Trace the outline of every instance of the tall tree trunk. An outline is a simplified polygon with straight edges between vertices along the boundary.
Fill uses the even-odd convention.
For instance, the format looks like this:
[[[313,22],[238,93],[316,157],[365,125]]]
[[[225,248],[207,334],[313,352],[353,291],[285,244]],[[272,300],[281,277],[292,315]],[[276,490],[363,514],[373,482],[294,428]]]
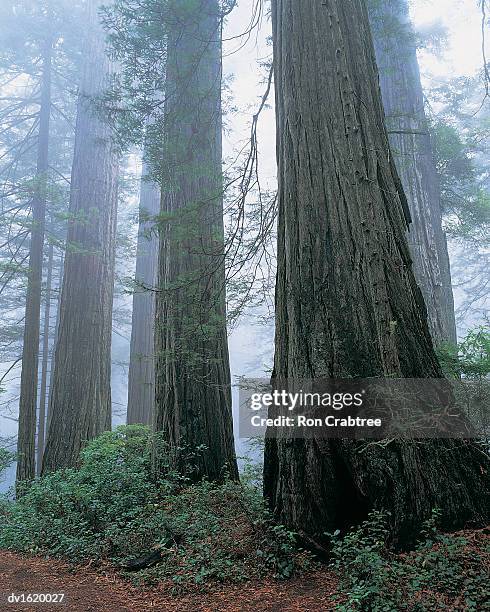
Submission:
[[[165,164],[162,191],[162,215],[167,221],[160,232],[159,281],[160,292],[157,297],[155,354],[156,358],[156,400],[154,424],[157,431],[164,431],[181,467],[189,463],[185,455],[200,449],[193,461],[195,478],[222,479],[226,470],[233,479],[238,477],[234,447],[229,360],[226,327],[222,182],[221,23],[218,0],[202,0],[192,3],[171,2],[170,11],[176,20],[169,25],[166,90]]]
[[[372,40],[364,0],[304,0],[272,0],[272,10],[278,142],[277,146],[279,183],[278,264],[276,299],[276,344],[274,378],[297,379],[368,377],[441,377],[441,371],[432,346],[423,299],[414,277],[406,237],[408,207],[390,152],[383,112]],[[318,540],[329,530],[345,527],[365,518],[372,507],[391,511],[390,522],[394,537],[400,542],[409,542],[434,505],[442,508],[445,526],[458,526],[468,520],[479,520],[488,515],[488,459],[473,442],[435,440],[369,445],[351,440],[304,440],[281,437],[266,441],[264,490],[279,521]]]
[[[45,432],[49,430],[50,425],[51,415],[49,408],[51,404],[52,390],[51,379],[52,381],[52,375],[54,368],[54,354],[56,345],[58,340],[60,312],[61,296],[61,289],[63,280],[64,262],[64,254],[62,253],[59,261],[58,276],[58,293],[56,301],[56,313],[52,348],[50,357],[49,372],[50,372],[49,381],[47,403],[47,412]],[[44,455],[44,448],[43,450],[43,457]]]
[[[69,224],[60,309],[59,328],[51,383],[50,420],[42,472],[76,465],[80,451],[85,442],[111,427],[111,342],[118,173],[118,155],[109,125],[97,114],[92,99],[106,90],[113,67],[105,52],[105,37],[98,15],[99,0],[88,0],[89,15],[86,50],[77,113],[75,148],[71,182],[70,209],[71,220]]]
[[[35,192],[32,202],[32,223],[30,247],[28,283],[27,289],[23,345],[19,413],[17,476],[17,488],[19,492],[22,488],[21,484],[35,478],[35,445],[40,331],[40,317],[44,237],[47,193],[47,177],[49,166],[49,137],[51,110],[51,81],[52,47],[53,42],[50,37],[46,42],[43,57],[41,84],[41,99],[39,117],[39,127]]]
[[[44,451],[45,437],[46,411],[47,389],[49,354],[50,326],[51,299],[53,260],[54,248],[51,242],[49,246],[46,287],[42,351],[41,381],[40,390],[37,444],[37,452],[36,473],[40,476]]]
[[[132,324],[128,386],[128,401],[127,420],[128,424],[141,424],[150,425],[154,407],[155,385],[154,341],[155,293],[153,289],[157,283],[158,251],[158,237],[155,233],[155,216],[159,214],[161,195],[159,186],[149,180],[144,162],[141,184],[139,230],[136,261],[136,286],[133,298]]]
[[[435,346],[445,342],[457,343],[449,257],[446,239],[442,226],[442,215],[440,190],[424,106],[424,99],[416,50],[415,35],[410,24],[408,0],[384,1],[380,3],[376,1],[370,15],[377,59],[380,75],[380,84],[392,151],[395,156],[396,164],[409,204],[412,220],[408,237],[415,276],[423,295],[427,309],[429,327]]]

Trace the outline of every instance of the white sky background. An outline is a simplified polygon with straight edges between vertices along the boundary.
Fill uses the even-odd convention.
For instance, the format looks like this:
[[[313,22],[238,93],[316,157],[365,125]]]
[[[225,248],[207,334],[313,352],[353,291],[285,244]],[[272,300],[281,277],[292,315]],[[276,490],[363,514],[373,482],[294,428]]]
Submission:
[[[444,50],[444,61],[438,61],[426,53],[421,53],[419,58],[424,76],[430,71],[437,77],[443,77],[462,75],[473,75],[483,66],[482,51],[481,20],[481,11],[476,0],[413,0],[411,12],[413,21],[417,28],[422,28],[436,21],[441,21],[448,30],[448,43]]]

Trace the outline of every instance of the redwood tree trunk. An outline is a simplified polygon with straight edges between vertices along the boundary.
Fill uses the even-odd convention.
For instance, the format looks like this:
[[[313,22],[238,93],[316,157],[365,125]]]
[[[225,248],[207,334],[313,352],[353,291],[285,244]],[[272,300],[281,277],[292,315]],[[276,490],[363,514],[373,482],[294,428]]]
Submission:
[[[64,254],[62,253],[60,257],[58,271],[58,273],[56,307],[56,313],[52,347],[50,356],[49,371],[50,372],[48,389],[47,404],[47,410],[45,434],[49,430],[51,418],[51,414],[49,408],[51,404],[52,390],[51,380],[54,367],[54,353],[58,338],[60,313],[61,291],[63,279],[64,261]],[[44,455],[44,448],[43,450],[43,457]]]
[[[58,335],[51,383],[50,420],[42,472],[76,465],[80,451],[85,442],[111,427],[111,341],[118,172],[118,154],[112,138],[111,129],[95,111],[92,99],[106,90],[112,66],[105,52],[105,36],[99,21],[97,10],[101,3],[97,0],[89,0],[89,27],[77,116],[74,160],[71,180],[70,215],[60,307]]]
[[[441,371],[433,349],[423,300],[414,276],[406,238],[408,207],[390,152],[366,7],[363,0],[273,0],[272,9],[278,142],[277,147],[279,184],[278,261],[276,308],[275,378],[296,379],[367,377],[441,377]],[[458,526],[468,520],[482,520],[488,513],[488,460],[474,443],[460,441],[392,442],[385,447],[346,440],[300,440],[283,437],[266,442],[264,478],[265,493],[279,521],[318,540],[334,528],[343,528],[365,518],[372,507],[391,510],[390,522],[395,540],[408,542],[435,505],[442,508],[445,526]]]
[[[54,250],[52,242],[49,246],[46,287],[45,300],[44,320],[42,350],[41,380],[40,389],[38,426],[36,472],[40,476],[44,451],[45,437],[46,413],[47,388],[48,374],[49,351],[50,329],[51,298],[52,282],[53,260]]]
[[[222,479],[226,471],[234,478],[238,478],[233,435],[229,360],[226,329],[222,182],[221,37],[218,0],[201,0],[194,3],[171,2],[170,13],[175,19],[169,26],[167,59],[165,163],[162,191],[162,214],[166,221],[160,228],[159,284],[156,320],[156,400],[154,424],[157,431],[164,431],[181,467],[193,465],[193,478]],[[187,460],[187,454],[197,452],[197,457]]]
[[[46,204],[47,177],[49,166],[49,138],[51,107],[51,80],[52,46],[53,42],[49,38],[44,51],[41,84],[41,102],[39,116],[39,127],[35,192],[32,202],[32,222],[29,261],[29,269],[26,302],[23,344],[21,382],[20,390],[17,459],[17,487],[19,492],[22,483],[35,478],[35,447],[40,329],[40,314],[42,283],[42,275]]]
[[[144,163],[140,197],[140,216],[136,263],[136,286],[133,298],[132,323],[128,385],[128,400],[127,423],[150,425],[154,407],[155,385],[154,342],[155,297],[154,289],[157,282],[158,250],[158,237],[155,233],[155,222],[153,218],[159,214],[161,195],[159,186],[148,179],[146,168]]]
[[[415,277],[422,291],[427,309],[429,327],[435,346],[445,342],[457,343],[449,258],[446,239],[442,226],[442,216],[440,190],[424,106],[424,99],[416,51],[415,35],[410,24],[407,0],[387,1],[374,3],[371,13],[371,21],[377,61],[380,73],[380,84],[392,151],[395,156],[396,165],[409,203],[412,220],[408,237]]]

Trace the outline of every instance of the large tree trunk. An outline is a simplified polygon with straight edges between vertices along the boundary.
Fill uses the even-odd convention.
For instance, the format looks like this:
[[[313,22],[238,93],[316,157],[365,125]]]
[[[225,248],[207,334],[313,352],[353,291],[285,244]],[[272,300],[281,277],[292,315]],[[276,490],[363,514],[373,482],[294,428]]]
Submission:
[[[380,73],[380,84],[392,151],[395,156],[396,164],[408,201],[412,219],[408,239],[415,277],[422,292],[427,307],[429,328],[435,345],[457,341],[449,258],[445,234],[443,230],[440,191],[425,111],[423,93],[416,51],[415,35],[410,24],[407,0],[386,1],[380,2],[376,1],[371,11],[371,20],[377,61]]]
[[[226,471],[235,479],[238,475],[234,448],[229,361],[226,329],[222,181],[221,40],[219,5],[218,0],[202,0],[194,3],[171,2],[170,13],[175,19],[169,26],[166,102],[165,164],[162,191],[162,213],[167,219],[160,232],[159,281],[156,322],[156,401],[154,424],[157,431],[164,431],[173,450],[178,451],[178,465],[194,464],[194,478],[222,479]],[[186,455],[199,449],[195,458],[187,461]]]
[[[277,146],[279,183],[278,262],[277,266],[275,379],[297,379],[368,377],[441,377],[441,371],[432,346],[423,299],[415,280],[406,238],[408,208],[389,148],[367,11],[363,0],[304,0],[273,0],[272,9],[278,141]],[[474,444],[461,441],[392,442],[385,447],[347,440],[301,440],[282,437],[266,441],[264,490],[279,521],[318,540],[328,531],[348,526],[366,517],[372,507],[391,511],[390,525],[398,542],[408,542],[435,505],[442,508],[445,526],[456,526],[488,515],[488,460]]]
[[[136,264],[136,285],[133,297],[132,324],[128,386],[128,398],[127,423],[150,425],[154,407],[155,385],[154,342],[155,295],[154,289],[157,282],[158,252],[158,237],[155,232],[155,216],[159,214],[161,195],[159,186],[150,180],[144,163],[141,184],[139,233],[138,238]]]
[[[88,2],[89,27],[77,116],[74,160],[71,180],[70,215],[60,309],[59,328],[51,384],[50,421],[43,465],[43,472],[76,465],[80,451],[85,442],[111,427],[111,342],[118,171],[118,155],[109,126],[95,111],[92,98],[105,91],[113,67],[105,53],[105,37],[97,13],[99,1],[92,0]]]
[[[45,228],[47,177],[49,166],[49,138],[51,107],[51,82],[52,48],[53,42],[50,37],[46,42],[44,53],[41,82],[41,100],[39,116],[39,127],[35,192],[32,202],[32,223],[29,260],[29,269],[26,301],[19,408],[17,476],[17,488],[20,492],[23,483],[35,477],[35,446],[40,329],[40,316],[44,237]]]

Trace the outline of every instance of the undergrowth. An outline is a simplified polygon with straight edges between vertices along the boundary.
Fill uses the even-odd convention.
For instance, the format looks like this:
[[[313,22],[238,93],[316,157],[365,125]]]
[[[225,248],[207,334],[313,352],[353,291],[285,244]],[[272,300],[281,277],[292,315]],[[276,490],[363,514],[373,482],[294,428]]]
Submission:
[[[168,581],[178,590],[214,581],[238,582],[267,575],[286,579],[307,563],[307,557],[294,548],[294,534],[273,523],[258,492],[252,487],[229,481],[219,484],[207,482],[192,485],[185,475],[174,472],[165,462],[165,445],[159,441],[157,445],[162,455],[158,464],[165,467],[157,479],[152,472],[151,452],[155,450],[155,442],[146,427],[128,426],[104,434],[88,444],[82,454],[80,467],[56,472],[35,480],[18,502],[4,503],[0,509],[0,548],[64,558],[76,563],[110,561],[123,572],[131,562],[156,550],[160,552],[158,562],[154,566],[128,574],[137,582]]]
[[[86,446],[79,468],[59,471],[35,480],[19,501],[0,501],[0,548],[67,559],[73,563],[110,564],[137,583],[164,583],[176,592],[206,588],[218,582],[238,582],[265,577],[289,578],[309,568],[312,563],[310,556],[296,548],[295,534],[274,523],[265,506],[253,470],[240,484],[230,481],[219,484],[207,482],[192,483],[188,477],[171,469],[165,445],[144,427],[128,426],[104,434]],[[343,612],[373,612],[455,610],[480,611],[490,599],[489,581],[490,557],[487,534],[482,531],[442,534],[437,530],[438,512],[434,511],[433,516],[425,525],[416,550],[400,555],[389,548],[388,515],[374,511],[362,525],[343,536],[338,532],[330,536],[334,570],[339,581],[333,609]],[[135,571],[134,562],[157,552],[154,565]],[[152,452],[158,452],[161,469],[157,478],[152,470]],[[192,471],[192,455],[188,462]]]
[[[340,612],[366,611],[373,612],[391,612],[404,610],[416,612],[426,612],[440,610],[455,610],[478,611],[486,609],[490,600],[489,572],[490,568],[490,551],[487,538],[483,532],[470,532],[466,534],[441,534],[437,528],[439,512],[435,509],[431,518],[425,523],[419,543],[414,551],[404,554],[395,554],[387,544],[390,535],[386,512],[372,512],[366,522],[343,537],[337,532],[331,536],[334,565],[340,578],[336,609]]]

